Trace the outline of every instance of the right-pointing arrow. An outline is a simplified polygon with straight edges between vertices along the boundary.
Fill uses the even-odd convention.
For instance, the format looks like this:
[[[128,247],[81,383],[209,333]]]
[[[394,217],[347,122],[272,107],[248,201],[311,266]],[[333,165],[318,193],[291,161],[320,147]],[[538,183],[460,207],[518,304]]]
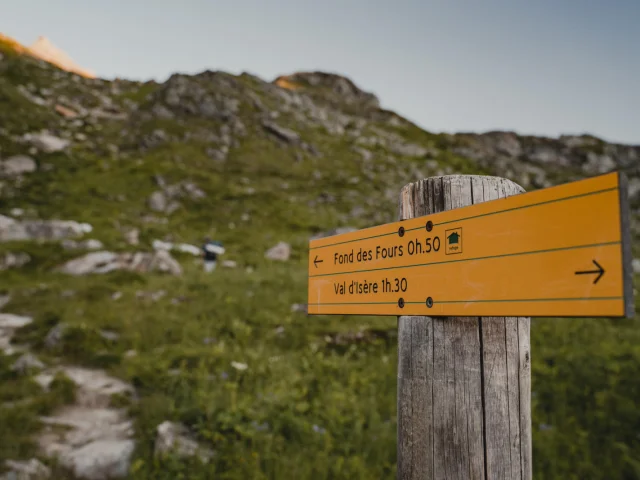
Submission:
[[[575,272],[576,275],[587,274],[598,274],[598,276],[594,279],[593,283],[596,284],[603,275],[604,275],[605,271],[603,267],[594,259],[593,261],[592,259],[593,264],[599,269],[595,270],[579,271]]]

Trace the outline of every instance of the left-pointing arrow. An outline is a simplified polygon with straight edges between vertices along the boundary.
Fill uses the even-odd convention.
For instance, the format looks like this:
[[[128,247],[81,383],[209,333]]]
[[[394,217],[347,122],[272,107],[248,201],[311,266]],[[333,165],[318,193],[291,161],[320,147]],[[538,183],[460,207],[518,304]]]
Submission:
[[[595,260],[592,260],[593,264],[597,267],[597,270],[579,271],[575,272],[576,275],[587,274],[598,274],[598,276],[594,279],[593,283],[596,284],[603,275],[604,275],[605,271],[601,265]]]
[[[323,261],[324,260],[319,260],[317,254],[314,260],[314,264],[316,268],[318,267],[317,263],[322,263]]]

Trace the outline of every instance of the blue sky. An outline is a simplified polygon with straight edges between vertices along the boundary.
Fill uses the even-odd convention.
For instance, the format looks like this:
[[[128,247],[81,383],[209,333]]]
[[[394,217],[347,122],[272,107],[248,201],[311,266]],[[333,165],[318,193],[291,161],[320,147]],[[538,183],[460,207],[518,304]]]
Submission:
[[[106,78],[165,79],[173,72],[195,73],[207,69],[234,73],[251,72],[267,80],[299,70],[321,70],[345,74],[363,88],[378,95],[384,107],[391,109],[433,132],[512,130],[522,134],[547,135],[590,133],[610,141],[640,145],[640,0],[483,0],[226,0],[15,0],[0,15],[0,31],[29,45],[43,34],[80,64]]]

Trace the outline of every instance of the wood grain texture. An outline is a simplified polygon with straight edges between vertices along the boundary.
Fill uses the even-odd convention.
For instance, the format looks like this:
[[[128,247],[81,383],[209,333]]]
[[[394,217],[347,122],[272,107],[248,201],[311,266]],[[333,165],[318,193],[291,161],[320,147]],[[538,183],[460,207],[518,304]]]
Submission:
[[[398,318],[399,339],[398,364],[398,479],[531,479],[530,359],[529,318],[427,317],[409,316]],[[472,176],[445,176],[430,178],[405,186],[400,193],[399,210],[401,220],[417,217],[522,193],[523,189],[509,180],[496,177]]]

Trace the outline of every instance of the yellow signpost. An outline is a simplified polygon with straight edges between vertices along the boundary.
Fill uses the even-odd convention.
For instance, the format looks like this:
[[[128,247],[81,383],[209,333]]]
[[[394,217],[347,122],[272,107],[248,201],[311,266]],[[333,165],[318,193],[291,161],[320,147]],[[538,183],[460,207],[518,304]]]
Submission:
[[[466,316],[533,316],[632,317],[634,313],[626,179],[620,172],[605,175],[563,185],[439,213],[311,241],[309,261],[308,314]]]

